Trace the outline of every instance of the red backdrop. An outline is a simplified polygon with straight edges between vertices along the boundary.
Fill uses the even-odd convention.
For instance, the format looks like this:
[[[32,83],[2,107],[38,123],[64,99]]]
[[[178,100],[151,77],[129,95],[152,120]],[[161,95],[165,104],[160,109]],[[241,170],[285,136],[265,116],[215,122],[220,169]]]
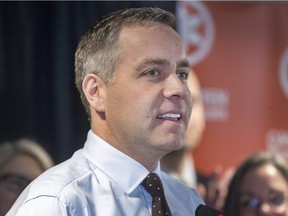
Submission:
[[[200,170],[207,173],[217,164],[221,165],[225,168],[236,165],[248,155],[256,151],[263,149],[280,152],[288,159],[288,4],[284,2],[278,3],[271,3],[267,2],[255,3],[246,2],[242,3],[230,2],[193,2],[186,1],[177,3],[177,11],[179,18],[178,29],[184,40],[192,67],[198,75],[202,86],[202,95],[204,100],[207,125],[201,144],[193,151],[196,167]]]

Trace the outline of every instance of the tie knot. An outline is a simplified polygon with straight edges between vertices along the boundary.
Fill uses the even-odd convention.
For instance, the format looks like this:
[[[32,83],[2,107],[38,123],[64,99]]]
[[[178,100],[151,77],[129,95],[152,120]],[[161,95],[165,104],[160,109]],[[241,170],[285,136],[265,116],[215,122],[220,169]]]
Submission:
[[[156,197],[164,197],[164,193],[162,184],[161,180],[158,175],[154,173],[150,173],[144,180],[142,183],[142,184],[147,191],[151,194],[153,198]]]

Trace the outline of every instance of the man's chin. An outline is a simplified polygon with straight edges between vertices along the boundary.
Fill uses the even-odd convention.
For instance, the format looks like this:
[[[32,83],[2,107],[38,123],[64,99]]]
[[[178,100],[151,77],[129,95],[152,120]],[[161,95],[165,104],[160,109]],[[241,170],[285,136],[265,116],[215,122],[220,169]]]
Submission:
[[[179,144],[175,144],[175,142],[172,146],[171,144],[171,148],[168,149],[169,152],[176,151],[183,149],[184,149],[185,145],[183,143]]]

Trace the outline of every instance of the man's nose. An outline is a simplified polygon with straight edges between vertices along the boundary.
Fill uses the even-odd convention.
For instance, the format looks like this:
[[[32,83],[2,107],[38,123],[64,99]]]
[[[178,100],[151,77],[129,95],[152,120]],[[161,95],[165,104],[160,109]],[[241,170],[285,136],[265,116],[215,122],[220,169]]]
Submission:
[[[183,99],[188,96],[190,92],[188,88],[187,83],[179,78],[176,73],[175,74],[171,74],[167,79],[165,83],[164,94],[165,97],[167,98],[174,97],[178,97],[181,99]]]

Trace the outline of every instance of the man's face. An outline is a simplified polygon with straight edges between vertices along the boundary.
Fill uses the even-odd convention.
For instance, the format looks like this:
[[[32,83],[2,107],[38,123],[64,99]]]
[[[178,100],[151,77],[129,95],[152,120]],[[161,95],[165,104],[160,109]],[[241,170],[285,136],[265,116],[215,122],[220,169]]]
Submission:
[[[111,85],[107,87],[105,106],[105,114],[108,128],[111,133],[110,138],[111,144],[118,147],[128,155],[149,154],[154,158],[161,157],[168,152],[182,148],[184,144],[183,141],[192,107],[191,95],[188,89],[186,79],[190,69],[182,43],[176,32],[170,28],[160,24],[151,26],[143,26],[127,27],[122,30],[119,38],[122,55],[119,63],[115,70],[116,79]]]

